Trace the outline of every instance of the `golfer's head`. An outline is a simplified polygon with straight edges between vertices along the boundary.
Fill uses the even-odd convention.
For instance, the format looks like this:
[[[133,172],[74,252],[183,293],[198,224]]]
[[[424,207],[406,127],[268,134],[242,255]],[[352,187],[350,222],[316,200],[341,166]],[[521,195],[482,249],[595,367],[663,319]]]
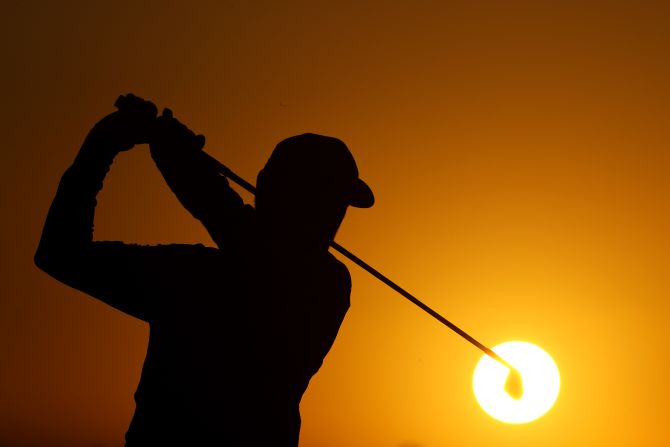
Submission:
[[[271,224],[281,227],[282,231],[306,233],[306,237],[313,236],[333,238],[343,218],[348,206],[366,208],[374,205],[374,196],[371,190],[359,177],[355,160],[346,145],[340,139],[313,134],[304,134],[285,139],[278,144],[258,177],[257,184],[256,205],[260,218]]]

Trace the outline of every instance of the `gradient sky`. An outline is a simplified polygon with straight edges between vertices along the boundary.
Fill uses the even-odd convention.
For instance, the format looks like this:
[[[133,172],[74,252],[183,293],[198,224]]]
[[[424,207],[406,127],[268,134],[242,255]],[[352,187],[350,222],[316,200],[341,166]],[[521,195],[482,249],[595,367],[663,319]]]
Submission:
[[[111,110],[117,95],[130,91],[173,109],[176,116],[209,139],[206,150],[252,181],[278,140],[308,131],[341,137],[355,153],[362,176],[376,192],[377,204],[370,210],[351,209],[336,239],[488,345],[520,339],[539,344],[554,357],[562,373],[562,390],[554,409],[534,423],[514,427],[494,420],[477,407],[470,380],[481,353],[352,265],[352,306],[333,349],[302,400],[301,447],[588,446],[669,446],[670,363],[667,359],[670,277],[670,134],[670,8],[665,2],[417,1],[220,1],[198,2],[150,1],[8,1],[2,7],[1,131],[4,138],[0,198],[3,209],[0,296],[0,446],[120,446],[134,407],[132,399],[146,348],[147,326],[53,280],[32,266],[32,257],[56,185],[91,125]],[[203,229],[180,207],[160,178],[144,146],[118,157],[99,197],[95,238],[150,243],[168,242],[211,243]]]

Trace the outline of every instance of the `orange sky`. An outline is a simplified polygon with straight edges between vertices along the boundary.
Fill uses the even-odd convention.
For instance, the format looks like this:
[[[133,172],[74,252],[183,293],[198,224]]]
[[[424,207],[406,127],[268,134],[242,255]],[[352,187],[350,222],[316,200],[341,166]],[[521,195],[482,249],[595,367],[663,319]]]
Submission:
[[[559,402],[543,419],[515,427],[492,420],[476,405],[470,379],[481,353],[353,266],[352,306],[331,353],[303,399],[301,447],[582,446],[670,445],[667,410],[670,395],[668,349],[670,229],[670,108],[670,8],[650,2],[445,2],[282,1],[138,2],[14,2],[3,6],[1,31],[3,103],[0,124],[4,141],[0,197],[3,211],[0,300],[0,446],[120,446],[134,408],[132,400],[145,350],[148,327],[52,280],[33,266],[32,259],[44,218],[59,179],[92,123],[110,111],[118,94],[130,91],[173,109],[177,117],[208,138],[207,150],[252,181],[278,140],[307,131],[341,137],[355,153],[361,174],[376,192],[377,204],[370,210],[351,209],[336,239],[488,345],[518,339],[538,343],[554,357],[563,375]],[[143,147],[118,158],[99,198],[96,238],[148,242],[212,242],[169,193]]]

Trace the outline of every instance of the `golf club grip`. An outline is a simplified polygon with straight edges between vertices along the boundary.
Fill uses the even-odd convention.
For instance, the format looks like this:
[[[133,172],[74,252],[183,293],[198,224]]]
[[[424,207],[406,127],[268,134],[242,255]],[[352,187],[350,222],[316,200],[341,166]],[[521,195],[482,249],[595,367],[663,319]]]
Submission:
[[[371,266],[336,242],[332,241],[330,245],[331,247],[366,271],[440,322],[495,360],[512,370],[514,369],[510,364],[489,348],[484,345],[424,303]],[[243,179],[215,158],[202,150],[203,156],[217,168],[218,172],[234,182],[252,194],[256,194],[256,190],[255,186]]]

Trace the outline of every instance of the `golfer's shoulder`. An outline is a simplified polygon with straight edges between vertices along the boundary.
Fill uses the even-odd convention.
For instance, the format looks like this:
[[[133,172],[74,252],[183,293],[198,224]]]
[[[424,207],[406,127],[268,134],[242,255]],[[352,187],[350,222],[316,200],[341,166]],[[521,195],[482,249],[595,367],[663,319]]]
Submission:
[[[330,253],[328,253],[326,265],[327,264],[329,272],[332,279],[333,286],[339,291],[349,294],[352,286],[351,276],[349,271],[345,264],[338,260],[335,256]]]
[[[168,269],[173,268],[182,269],[185,267],[197,268],[205,265],[213,265],[220,262],[221,256],[219,249],[199,244],[163,244],[141,247],[141,258],[146,261],[150,261],[156,265],[160,265]]]
[[[152,246],[147,246],[147,249],[156,255],[167,256],[202,258],[214,257],[218,255],[219,249],[207,246],[201,243],[191,244],[169,243],[171,244],[160,244]]]

